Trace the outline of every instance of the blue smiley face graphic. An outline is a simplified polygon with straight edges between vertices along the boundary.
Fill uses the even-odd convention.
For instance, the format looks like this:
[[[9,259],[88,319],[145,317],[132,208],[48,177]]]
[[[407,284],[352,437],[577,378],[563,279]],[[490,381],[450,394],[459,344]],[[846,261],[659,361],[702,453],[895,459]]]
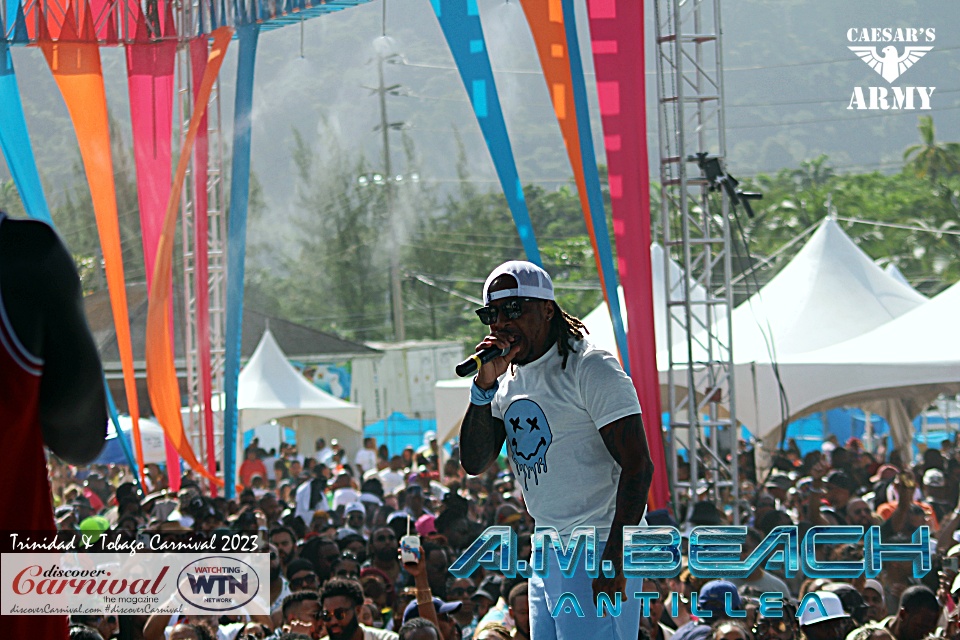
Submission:
[[[539,484],[539,474],[547,472],[546,454],[552,441],[552,433],[543,410],[533,400],[521,399],[512,403],[505,412],[504,419],[509,450],[518,477],[522,477],[526,491],[529,478],[533,477],[535,484]]]

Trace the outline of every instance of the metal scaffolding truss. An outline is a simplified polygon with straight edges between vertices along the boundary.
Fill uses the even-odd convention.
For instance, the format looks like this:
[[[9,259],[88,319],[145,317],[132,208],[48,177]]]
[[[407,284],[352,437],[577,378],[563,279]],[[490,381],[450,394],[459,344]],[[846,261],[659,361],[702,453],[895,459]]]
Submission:
[[[224,390],[225,349],[226,221],[224,206],[224,147],[221,128],[220,85],[219,79],[214,86],[207,109],[207,136],[209,153],[205,184],[197,185],[196,158],[192,158],[181,195],[182,266],[184,303],[184,346],[186,381],[185,405],[191,409],[184,415],[184,427],[199,460],[206,465],[209,459],[222,460],[224,444],[223,414],[217,399]],[[209,303],[209,333],[212,406],[204,409],[213,413],[213,443],[206,440],[203,412],[202,376],[199,343],[201,337],[198,322],[198,294],[201,287],[206,287]],[[178,45],[176,75],[177,88],[176,99],[180,142],[186,137],[195,99],[190,44],[183,41]],[[197,219],[196,200],[199,189],[205,190],[207,205],[207,233],[206,244],[208,264],[206,283],[197,282]],[[179,30],[189,32],[196,27],[191,23],[199,14],[200,6],[197,2],[180,4],[177,16]]]
[[[731,317],[732,306],[730,204],[726,193],[715,194],[716,180],[708,180],[698,164],[698,157],[722,160],[725,155],[722,76],[721,29],[719,0],[655,0],[657,85],[659,126],[661,218],[659,233],[666,261],[675,260],[687,276],[673,274],[667,263],[664,269],[667,298],[667,339],[671,346],[667,374],[669,423],[667,455],[675,511],[682,522],[689,517],[684,505],[697,500],[709,500],[718,505],[738,500],[737,437],[733,377]],[[689,477],[682,475],[677,455],[683,448],[688,452]],[[733,508],[734,523],[739,523],[739,509]]]
[[[6,0],[0,3],[0,14],[7,33],[0,33],[0,37],[15,45],[36,44],[40,34],[39,23],[42,19],[54,40],[61,42],[96,42],[106,47],[144,41],[137,34],[138,18],[143,15],[150,41],[171,40],[184,41],[201,34],[208,34],[220,26],[238,27],[247,24],[258,23],[262,31],[270,31],[363,4],[371,0],[184,0],[174,3],[164,0],[115,0],[108,2],[85,0]],[[73,35],[61,33],[70,11],[75,25],[83,25],[88,13],[93,32]],[[175,32],[166,29],[165,20],[171,14],[176,24]]]

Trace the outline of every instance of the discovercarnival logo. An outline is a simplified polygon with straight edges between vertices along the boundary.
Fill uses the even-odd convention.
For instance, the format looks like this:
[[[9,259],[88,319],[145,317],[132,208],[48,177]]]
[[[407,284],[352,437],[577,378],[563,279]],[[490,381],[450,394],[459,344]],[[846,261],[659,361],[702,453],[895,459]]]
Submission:
[[[856,27],[846,30],[847,40],[856,45],[847,47],[890,85],[935,47],[928,44],[935,41],[935,28],[900,28]],[[929,110],[931,97],[936,87],[899,86],[885,87],[854,87],[847,109],[868,110]]]
[[[178,578],[178,590],[182,598],[191,605],[207,611],[222,612],[238,609],[249,603],[257,595],[259,588],[259,578],[253,567],[240,560],[224,556],[214,556],[194,561],[183,568]]]

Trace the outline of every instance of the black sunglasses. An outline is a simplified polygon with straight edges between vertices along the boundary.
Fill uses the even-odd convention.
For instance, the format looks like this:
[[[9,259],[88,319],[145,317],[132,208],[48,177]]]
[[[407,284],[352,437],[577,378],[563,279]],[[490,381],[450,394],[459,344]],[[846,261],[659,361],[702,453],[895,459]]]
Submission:
[[[350,608],[345,607],[341,608],[336,608],[332,613],[328,610],[323,610],[319,616],[323,621],[328,622],[335,618],[336,618],[338,622],[344,620],[352,609]]]
[[[317,574],[313,573],[304,576],[290,580],[290,585],[295,588],[299,588],[300,586],[314,584],[319,584],[319,578]]]
[[[476,309],[476,313],[484,325],[492,325],[498,318],[501,311],[506,315],[507,319],[511,320],[515,320],[521,317],[522,313],[522,302],[534,300],[534,298],[513,298],[505,300],[499,307],[490,306],[486,306]]]

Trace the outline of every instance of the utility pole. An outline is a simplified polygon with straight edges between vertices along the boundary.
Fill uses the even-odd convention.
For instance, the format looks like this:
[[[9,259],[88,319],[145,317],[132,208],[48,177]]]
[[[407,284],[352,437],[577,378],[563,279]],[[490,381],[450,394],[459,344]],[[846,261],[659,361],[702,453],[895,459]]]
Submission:
[[[385,86],[384,73],[384,54],[378,53],[378,92],[380,109],[380,129],[382,137],[384,176],[384,187],[386,191],[387,213],[390,221],[391,233],[390,275],[391,287],[392,316],[395,342],[405,341],[405,329],[399,254],[399,228],[395,206],[394,187],[395,177],[392,169],[390,148],[389,131],[393,125],[388,121],[386,97],[387,93],[396,91],[400,85]]]

